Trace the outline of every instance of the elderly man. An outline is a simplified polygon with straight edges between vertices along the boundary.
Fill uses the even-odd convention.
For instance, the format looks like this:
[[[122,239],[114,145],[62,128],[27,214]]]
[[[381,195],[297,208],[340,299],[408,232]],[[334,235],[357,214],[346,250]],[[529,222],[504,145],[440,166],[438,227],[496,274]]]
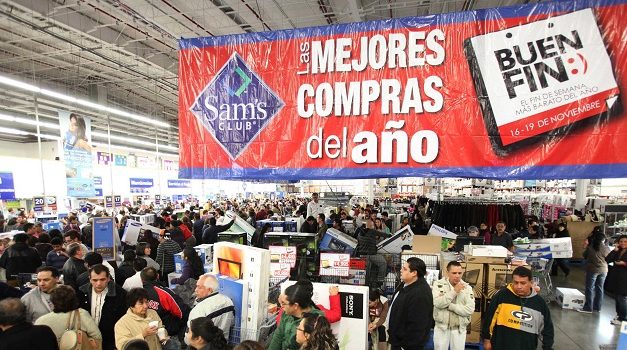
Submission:
[[[35,326],[26,320],[27,314],[27,310],[25,306],[19,299],[14,298],[11,298],[0,301],[0,331],[0,350],[28,349],[51,350],[59,350],[56,336],[48,326]]]
[[[39,267],[37,271],[37,287],[34,288],[21,298],[22,302],[25,304],[27,311],[26,320],[29,322],[34,322],[40,317],[53,311],[53,307],[50,294],[53,289],[56,288],[59,282],[59,272],[56,268],[49,266]]]
[[[230,329],[234,322],[234,315],[235,309],[232,300],[226,296],[218,293],[219,284],[217,279],[214,275],[206,274],[199,278],[195,291],[196,297],[195,305],[189,314],[188,327],[191,321],[196,318],[211,316],[212,323],[224,332],[225,337],[228,341]]]

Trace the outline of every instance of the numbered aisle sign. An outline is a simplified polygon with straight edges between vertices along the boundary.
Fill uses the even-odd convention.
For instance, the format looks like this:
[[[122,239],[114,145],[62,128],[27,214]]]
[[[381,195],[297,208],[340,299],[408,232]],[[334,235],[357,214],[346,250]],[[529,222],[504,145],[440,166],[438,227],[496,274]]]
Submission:
[[[122,202],[122,200],[120,199],[122,199],[120,195],[114,195],[114,206],[117,207],[121,206]]]
[[[36,212],[43,212],[45,204],[45,198],[43,197],[33,197],[33,210]]]

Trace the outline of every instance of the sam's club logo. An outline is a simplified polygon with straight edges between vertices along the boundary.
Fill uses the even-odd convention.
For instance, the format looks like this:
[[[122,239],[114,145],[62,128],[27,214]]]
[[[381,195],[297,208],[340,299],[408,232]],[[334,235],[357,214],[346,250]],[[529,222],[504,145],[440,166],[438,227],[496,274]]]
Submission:
[[[237,158],[281,109],[285,104],[273,90],[269,88],[238,54],[234,53],[211,81],[197,97],[190,110],[214,137],[233,159]]]

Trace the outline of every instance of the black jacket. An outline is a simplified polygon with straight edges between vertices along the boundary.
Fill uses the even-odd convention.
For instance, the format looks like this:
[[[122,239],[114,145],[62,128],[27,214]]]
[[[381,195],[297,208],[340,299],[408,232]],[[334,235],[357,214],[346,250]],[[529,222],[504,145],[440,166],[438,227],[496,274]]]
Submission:
[[[13,326],[5,331],[0,333],[0,350],[30,349],[47,350],[57,350],[59,349],[56,336],[51,329],[47,326],[40,325],[36,326],[28,322],[24,322]]]
[[[128,308],[126,302],[126,291],[121,287],[111,281],[108,286],[107,294],[102,309],[101,318],[98,327],[102,333],[103,341],[103,350],[115,350],[115,342],[114,327],[116,323],[126,312]],[[77,295],[80,303],[80,307],[91,313],[91,301],[93,289],[89,282],[79,288]]]
[[[85,266],[84,260],[71,257],[65,263],[62,270],[64,284],[73,287],[77,292],[79,286],[77,282],[78,276],[87,271],[87,269]]]
[[[433,325],[433,301],[432,292],[430,287],[424,278],[418,278],[418,280],[408,286],[400,288],[395,294],[393,300],[389,316],[389,343],[395,346],[401,346],[407,349],[422,349],[429,338],[430,331]]]
[[[605,289],[609,292],[623,296],[627,296],[627,266],[618,266],[614,265],[609,267],[609,269],[605,284]],[[620,256],[620,251],[612,250],[605,258],[608,263],[615,263],[619,261],[627,262],[627,252]]]
[[[6,268],[6,276],[8,280],[20,273],[34,273],[38,267],[42,265],[42,260],[37,250],[29,246],[25,243],[16,243],[7,249],[0,258],[0,267]]]
[[[355,250],[357,256],[376,255],[377,253],[377,231],[370,229],[365,229],[360,232],[357,238],[358,242]]]
[[[205,220],[201,219],[199,219],[194,222],[192,232],[198,243],[202,242],[202,238],[203,228],[205,224]]]
[[[84,244],[90,248],[92,248],[92,235],[93,227],[91,224],[87,224],[89,225],[83,227],[81,230],[81,241],[85,243]]]
[[[234,224],[235,220],[234,218],[229,224],[223,225],[207,225],[203,230],[202,243],[207,244],[215,244],[218,240],[218,234],[222,232],[226,231]]]
[[[19,289],[13,287],[3,282],[0,282],[0,300],[2,300],[8,298],[21,298],[25,293],[23,292]]]
[[[132,276],[137,272],[133,269],[132,263],[124,262],[118,267],[118,270],[116,274],[116,283],[121,286],[123,286],[123,285],[127,278],[128,278]],[[152,249],[156,252],[157,248],[156,247]]]

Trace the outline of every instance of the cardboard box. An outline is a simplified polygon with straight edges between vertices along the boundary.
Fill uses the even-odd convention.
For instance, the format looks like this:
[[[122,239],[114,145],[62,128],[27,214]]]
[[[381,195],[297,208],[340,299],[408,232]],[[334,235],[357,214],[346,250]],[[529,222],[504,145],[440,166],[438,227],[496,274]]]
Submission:
[[[351,269],[353,268],[349,269],[349,275],[346,277],[341,277],[340,279],[340,283],[342,284],[361,285],[365,285],[366,281],[366,272],[365,270],[357,269]]]
[[[546,259],[565,258],[571,258],[573,255],[573,251],[526,251],[517,249],[515,253],[518,256],[527,258],[542,258]]]
[[[473,289],[475,298],[482,298],[484,293],[485,280],[484,273],[484,264],[461,263],[464,274],[462,277],[462,280],[469,284]]]
[[[501,257],[494,257],[478,256],[466,255],[465,258],[465,262],[469,263],[482,264],[505,264],[505,258]]]
[[[499,257],[506,258],[508,255],[508,250],[502,246],[484,245],[472,245],[468,247],[468,254],[477,257]]]
[[[180,276],[182,275],[181,273],[173,272],[171,273],[169,273],[167,277],[168,281],[168,285],[171,289],[174,286],[171,281],[176,278],[182,277]]]
[[[558,302],[562,307],[564,309],[579,310],[583,309],[585,301],[585,296],[580,291],[576,289],[566,288],[556,288],[556,295]]]
[[[331,228],[329,228],[321,240],[319,247],[320,251],[324,251],[341,252],[351,254],[357,246],[357,240],[345,234],[338,230]]]
[[[412,239],[412,252],[418,253],[437,254],[439,255],[441,251],[441,244],[442,238],[438,236],[432,236],[414,235]]]
[[[213,262],[213,244],[201,244],[194,247],[195,251],[196,250],[200,257],[202,262],[203,262],[203,265],[208,264],[212,264]]]
[[[583,259],[583,243],[587,237],[591,234],[592,230],[597,226],[601,225],[603,223],[593,222],[579,221],[581,222],[567,222],[567,228],[572,241],[573,259]]]
[[[480,338],[481,329],[482,313],[479,306],[479,310],[474,312],[471,316],[471,321],[467,328],[466,341],[468,343],[479,343],[481,339]],[[475,300],[475,310],[477,310],[478,303],[481,306],[481,300]]]
[[[502,288],[512,281],[512,273],[516,266],[501,264],[488,264],[486,268],[486,298],[490,299]]]
[[[532,240],[530,244],[523,244],[515,245],[516,249],[527,250],[533,251],[531,250],[566,251],[572,251],[572,241],[570,237],[563,238],[550,238],[544,239]]]

